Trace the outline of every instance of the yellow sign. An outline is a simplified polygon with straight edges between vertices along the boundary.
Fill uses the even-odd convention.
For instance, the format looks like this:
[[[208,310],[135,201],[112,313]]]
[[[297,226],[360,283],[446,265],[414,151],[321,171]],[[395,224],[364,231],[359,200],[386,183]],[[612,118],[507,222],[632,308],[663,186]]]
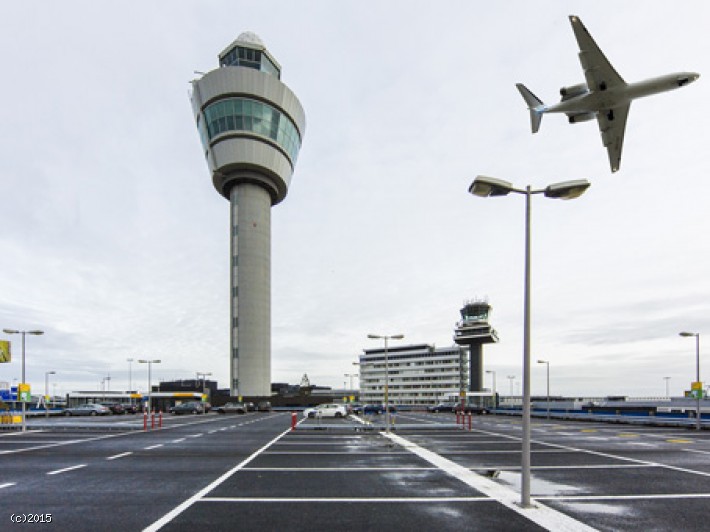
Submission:
[[[692,382],[691,385],[691,390],[702,390],[703,388],[703,383],[701,382]]]
[[[25,383],[18,383],[18,389],[19,401],[24,402],[31,402],[31,396],[30,385]]]
[[[10,342],[5,340],[0,340],[0,363],[7,363],[11,362],[11,355]]]

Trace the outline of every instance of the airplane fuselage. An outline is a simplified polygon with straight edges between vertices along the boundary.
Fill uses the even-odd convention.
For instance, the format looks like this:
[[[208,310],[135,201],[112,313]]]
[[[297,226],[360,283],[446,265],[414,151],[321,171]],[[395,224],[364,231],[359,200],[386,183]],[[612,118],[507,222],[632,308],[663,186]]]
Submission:
[[[680,72],[652,78],[638,82],[618,86],[608,89],[589,90],[582,94],[562,101],[554,105],[546,106],[543,111],[547,113],[595,113],[612,109],[620,105],[628,105],[632,100],[676,89],[693,82],[699,77],[699,73],[689,72]]]

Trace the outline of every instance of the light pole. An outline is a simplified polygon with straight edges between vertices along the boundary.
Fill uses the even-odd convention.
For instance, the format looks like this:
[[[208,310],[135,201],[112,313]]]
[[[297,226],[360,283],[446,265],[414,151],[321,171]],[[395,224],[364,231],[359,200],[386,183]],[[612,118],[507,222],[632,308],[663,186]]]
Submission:
[[[550,372],[549,374],[550,368],[550,362],[543,360],[537,360],[538,364],[546,364],[546,369],[547,377],[546,381],[547,387],[546,385],[547,393],[547,419],[550,420]]]
[[[206,377],[212,375],[212,373],[205,373],[197,372],[196,374],[198,378],[198,380],[201,376],[202,384],[202,393],[204,397],[206,395],[205,382]]]
[[[482,197],[501,196],[514,192],[525,196],[525,254],[524,277],[524,330],[523,361],[523,416],[522,423],[523,427],[522,450],[521,507],[526,508],[530,507],[530,442],[531,438],[530,425],[531,406],[530,401],[530,319],[531,296],[530,292],[531,270],[531,199],[533,194],[544,194],[546,198],[561,199],[573,199],[583,194],[591,184],[586,180],[575,180],[551,184],[543,189],[533,190],[529,184],[525,189],[517,189],[509,182],[500,179],[478,175],[468,189],[471,194]]]
[[[670,376],[663,377],[664,381],[665,379],[666,391],[666,397],[668,398],[670,397],[669,390],[669,382],[671,378]]]
[[[152,383],[151,385],[152,377],[152,364],[157,363],[161,363],[161,360],[158,359],[154,360],[146,360],[140,359],[136,362],[144,364],[148,364],[148,412],[151,412],[152,408]]]
[[[496,382],[496,371],[492,370],[486,370],[486,373],[488,373],[492,374],[492,382],[493,402],[493,406],[494,408],[498,408],[498,400]]]
[[[701,431],[701,410],[700,401],[703,391],[700,379],[700,355],[699,357],[700,349],[700,333],[684,332],[680,332],[679,335],[683,337],[696,337],[696,385],[697,387],[694,391],[696,395],[696,429]]]
[[[353,373],[348,373],[344,374],[344,377],[349,378],[350,382],[350,390],[354,389],[353,388],[353,377],[357,377],[357,374]]]
[[[45,373],[45,413],[47,418],[49,417],[48,410],[49,406],[48,405],[48,401],[49,397],[48,388],[49,375],[53,375],[56,374],[56,371],[48,371],[46,372]]]
[[[515,377],[514,375],[510,375],[506,377],[509,379],[510,389],[510,396],[512,397],[514,393],[513,390],[514,381]]]
[[[386,433],[389,434],[390,430],[389,398],[388,393],[389,376],[388,363],[388,340],[392,339],[395,340],[400,340],[404,338],[404,335],[400,334],[394,335],[380,335],[368,334],[368,338],[373,339],[384,339],[385,369],[384,397],[385,407],[385,411]]]
[[[132,391],[132,362],[135,360],[132,358],[127,358],[126,360],[129,364],[129,385],[128,389],[129,395]],[[132,403],[132,399],[130,402]]]
[[[23,331],[12,329],[3,329],[3,332],[7,334],[22,334],[22,385],[23,391],[26,391],[26,385],[25,378],[26,380],[25,365],[25,334],[38,335],[43,335],[45,331],[37,330]],[[22,432],[26,432],[26,401],[21,400],[22,406]],[[26,397],[21,397],[21,399],[26,399]]]

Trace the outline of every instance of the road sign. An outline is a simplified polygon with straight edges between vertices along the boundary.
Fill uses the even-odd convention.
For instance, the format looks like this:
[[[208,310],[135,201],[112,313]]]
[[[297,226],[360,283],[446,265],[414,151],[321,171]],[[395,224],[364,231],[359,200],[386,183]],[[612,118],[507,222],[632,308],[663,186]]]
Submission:
[[[26,383],[21,383],[18,385],[19,399],[22,402],[31,402],[31,394],[30,385]]]
[[[702,390],[703,388],[703,383],[701,382],[692,382],[691,385],[691,390]]]

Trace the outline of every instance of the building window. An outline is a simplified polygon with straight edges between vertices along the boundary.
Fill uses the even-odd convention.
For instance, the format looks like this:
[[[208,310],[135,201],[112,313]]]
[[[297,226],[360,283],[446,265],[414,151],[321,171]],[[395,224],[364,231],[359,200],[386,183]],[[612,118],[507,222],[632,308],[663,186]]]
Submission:
[[[238,66],[250,68],[262,71],[280,79],[280,72],[273,62],[268,58],[267,54],[255,49],[238,46],[231,50],[220,60],[220,67],[233,66]]]
[[[287,154],[295,166],[301,142],[300,135],[294,123],[285,115],[275,108],[260,101],[243,98],[230,98],[219,101],[208,106],[204,111],[208,137],[210,141],[219,134],[229,131],[248,131],[269,138],[277,143]]]

